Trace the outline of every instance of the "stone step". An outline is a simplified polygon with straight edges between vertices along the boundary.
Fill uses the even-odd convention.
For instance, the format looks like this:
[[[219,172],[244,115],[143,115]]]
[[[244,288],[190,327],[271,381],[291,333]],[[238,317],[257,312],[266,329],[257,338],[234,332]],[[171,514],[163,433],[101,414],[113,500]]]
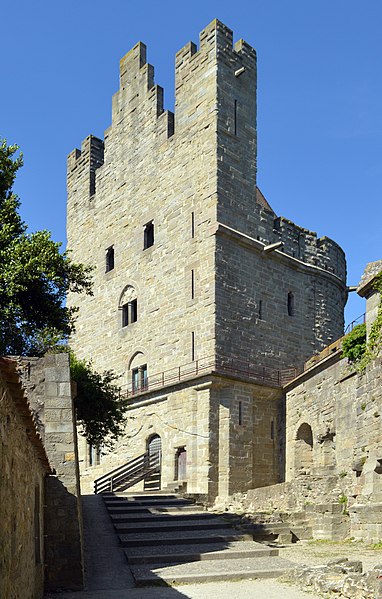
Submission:
[[[202,545],[198,544],[177,545],[147,546],[128,548],[124,550],[127,559],[129,564],[158,563],[175,563],[225,559],[257,558],[269,556],[278,556],[279,552],[278,549],[269,547],[252,541],[241,541],[237,542],[229,542],[224,544],[218,543],[206,543]]]
[[[118,523],[137,522],[171,522],[175,519],[178,521],[187,522],[191,522],[195,520],[212,521],[218,518],[218,514],[212,514],[208,512],[191,511],[185,513],[179,512],[162,514],[162,513],[143,512],[141,513],[114,513],[109,515],[113,523],[114,524]]]
[[[218,529],[227,529],[227,523],[221,520],[210,521],[200,520],[195,520],[190,522],[186,522],[174,518],[173,520],[166,522],[158,522],[124,523],[114,523],[114,526],[117,533],[127,533],[127,534],[151,531],[152,533],[156,533],[170,531],[203,530],[208,531]]]
[[[157,545],[175,545],[191,543],[193,544],[202,543],[216,543],[225,544],[234,541],[252,541],[254,538],[250,534],[236,533],[230,528],[220,528],[218,534],[211,531],[202,530],[200,531],[168,532],[152,533],[154,532],[141,533],[119,534],[118,536],[122,546],[127,547]]]
[[[160,507],[180,507],[188,505],[195,505],[191,500],[181,499],[171,499],[157,500],[149,499],[145,501],[141,500],[137,501],[128,499],[112,500],[112,501],[105,499],[104,501],[105,505],[109,508],[124,507],[156,507],[157,509]]]
[[[165,566],[160,564],[130,566],[137,586],[146,586],[159,585],[170,586],[185,583],[197,583],[228,580],[236,580],[256,578],[273,578],[283,575],[287,569],[292,567],[291,563],[279,557],[271,556],[254,560],[249,558],[229,560],[224,559],[209,561],[202,561]]]
[[[125,492],[127,493],[109,494],[103,494],[103,499],[109,501],[118,501],[122,500],[139,501],[145,501],[149,499],[168,500],[168,499],[175,500],[180,499],[174,493],[166,494],[155,492],[148,492],[143,495],[139,495],[131,493]]]
[[[107,506],[108,513],[111,514],[162,514],[166,513],[171,514],[189,512],[195,513],[195,507],[193,504],[189,505],[179,506],[171,506],[157,507],[149,506],[145,507],[139,506],[135,506],[132,504],[128,506]]]

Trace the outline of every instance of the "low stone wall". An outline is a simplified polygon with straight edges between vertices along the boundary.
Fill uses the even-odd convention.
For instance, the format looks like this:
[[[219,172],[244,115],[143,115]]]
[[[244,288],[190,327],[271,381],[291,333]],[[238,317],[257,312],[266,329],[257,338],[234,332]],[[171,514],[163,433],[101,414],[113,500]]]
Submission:
[[[83,589],[82,524],[76,432],[73,413],[72,394],[68,354],[51,354],[41,358],[20,358],[19,369],[28,398],[38,419],[40,429],[48,457],[55,472],[55,476],[51,476],[46,480],[45,517],[46,538],[45,549],[45,590],[54,590],[62,588],[73,590]]]
[[[372,570],[362,574],[362,562],[356,561],[348,561],[347,558],[333,561],[324,566],[307,567],[301,566],[294,568],[283,578],[297,584],[305,590],[312,592],[323,593],[330,593],[330,596],[349,599],[374,599],[382,597],[382,566],[377,566]]]

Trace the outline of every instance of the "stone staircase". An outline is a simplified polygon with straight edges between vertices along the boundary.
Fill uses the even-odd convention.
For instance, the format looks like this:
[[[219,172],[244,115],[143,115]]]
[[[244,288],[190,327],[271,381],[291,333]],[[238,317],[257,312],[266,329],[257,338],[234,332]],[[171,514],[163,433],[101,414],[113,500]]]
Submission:
[[[149,493],[138,495],[129,493],[113,494],[103,494],[104,501],[125,554],[137,586],[166,585],[242,579],[278,577],[291,567],[290,563],[278,557],[278,549],[255,542],[252,535],[235,529],[225,516],[205,511],[202,507],[195,505],[191,499],[178,498],[175,494]]]

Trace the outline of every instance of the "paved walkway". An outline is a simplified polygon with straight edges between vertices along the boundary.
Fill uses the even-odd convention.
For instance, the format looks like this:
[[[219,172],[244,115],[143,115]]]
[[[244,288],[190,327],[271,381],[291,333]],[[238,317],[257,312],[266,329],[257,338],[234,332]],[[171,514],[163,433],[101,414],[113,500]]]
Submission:
[[[136,588],[122,549],[119,544],[109,517],[104,506],[102,497],[95,495],[85,495],[83,499],[86,579],[86,590],[82,592],[64,592],[45,595],[45,599],[204,599],[318,599],[318,595],[305,593],[292,586],[280,583],[274,579],[185,585],[174,587],[162,587]]]

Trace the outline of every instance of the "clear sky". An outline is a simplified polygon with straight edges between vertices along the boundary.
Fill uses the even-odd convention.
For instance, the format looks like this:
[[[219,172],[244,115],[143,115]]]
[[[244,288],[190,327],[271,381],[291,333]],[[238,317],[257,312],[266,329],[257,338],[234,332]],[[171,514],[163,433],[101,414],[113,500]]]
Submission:
[[[199,32],[215,17],[233,29],[235,40],[242,38],[256,48],[258,57],[258,185],[275,211],[300,225],[337,240],[348,256],[348,285],[356,285],[367,262],[381,259],[382,205],[382,0],[301,0],[181,1],[80,0],[63,2],[48,0],[7,2],[3,0],[0,13],[3,57],[0,64],[0,136],[22,147],[25,163],[14,187],[22,202],[22,215],[32,230],[49,229],[55,240],[65,242],[66,155],[90,133],[100,137],[111,122],[111,96],[118,89],[119,59],[139,40],[148,45],[148,61],[154,65],[156,82],[165,88],[165,108],[174,108],[174,54],[190,40],[197,43]],[[346,312],[348,323],[364,311],[364,301],[351,293]]]

